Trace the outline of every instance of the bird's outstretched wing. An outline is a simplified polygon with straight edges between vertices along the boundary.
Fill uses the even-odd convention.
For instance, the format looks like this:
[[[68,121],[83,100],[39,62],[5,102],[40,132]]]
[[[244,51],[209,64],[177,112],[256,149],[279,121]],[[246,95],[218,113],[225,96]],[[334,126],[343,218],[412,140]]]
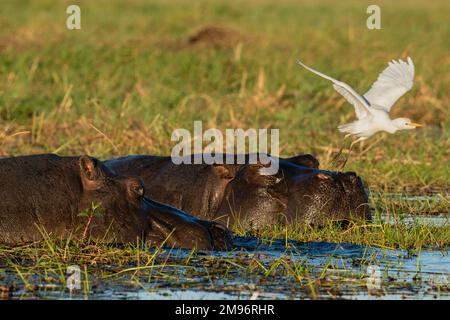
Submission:
[[[407,63],[401,60],[389,62],[389,66],[380,74],[370,89],[364,95],[365,99],[367,99],[373,107],[382,109],[389,112],[396,101],[404,94],[412,88],[414,75],[415,71],[412,59],[408,56]]]
[[[364,97],[360,95],[352,88],[348,84],[344,83],[322,73],[307,66],[298,60],[298,64],[302,66],[308,70],[320,76],[333,82],[333,88],[339,93],[350,103],[354,106],[356,115],[358,119],[364,118],[366,116],[370,113],[370,104]]]

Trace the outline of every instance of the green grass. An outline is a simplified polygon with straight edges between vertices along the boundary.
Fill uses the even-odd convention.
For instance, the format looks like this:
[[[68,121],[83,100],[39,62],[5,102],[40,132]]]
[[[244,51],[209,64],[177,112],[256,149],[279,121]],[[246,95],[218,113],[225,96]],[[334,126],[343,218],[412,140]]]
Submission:
[[[170,139],[173,128],[193,128],[193,120],[204,120],[203,128],[280,128],[281,154],[315,153],[324,167],[332,169],[330,162],[342,143],[342,136],[336,129],[338,124],[352,120],[354,111],[325,81],[308,73],[294,64],[297,58],[351,84],[362,92],[373,81],[389,59],[412,56],[416,65],[416,81],[413,90],[400,100],[393,110],[395,115],[408,116],[427,125],[423,129],[391,135],[381,134],[371,139],[351,157],[346,169],[358,172],[372,191],[373,205],[380,211],[394,210],[411,213],[448,213],[448,168],[450,144],[447,89],[450,85],[448,50],[450,46],[444,41],[450,34],[446,13],[450,7],[446,1],[382,1],[382,30],[368,30],[365,25],[367,2],[350,1],[337,5],[331,1],[282,1],[274,5],[269,1],[181,1],[82,1],[82,30],[70,31],[65,28],[65,9],[69,2],[31,1],[19,4],[14,1],[1,1],[0,50],[0,155],[54,152],[61,154],[89,154],[102,158],[135,153],[168,155],[174,144]],[[208,42],[193,46],[187,45],[187,39],[199,29],[213,24],[227,30],[230,36],[215,46]],[[410,194],[437,193],[434,199],[408,201],[388,197],[375,191]]]
[[[192,128],[194,120],[204,120],[204,128],[281,128],[281,154],[288,155],[304,152],[316,154],[325,168],[331,168],[329,162],[342,143],[342,136],[335,127],[354,118],[352,108],[323,80],[298,67],[294,62],[299,58],[311,65],[349,83],[362,92],[367,89],[390,59],[412,56],[416,65],[416,81],[413,90],[400,100],[394,109],[394,116],[407,116],[428,126],[414,132],[402,132],[392,136],[381,134],[371,139],[350,160],[346,169],[357,171],[370,187],[379,190],[410,187],[422,190],[438,186],[448,191],[449,123],[447,88],[450,84],[448,51],[450,31],[446,16],[450,6],[447,1],[381,1],[382,30],[367,30],[365,23],[368,1],[350,1],[340,4],[330,1],[282,1],[276,4],[266,1],[168,1],[80,1],[83,28],[78,32],[65,29],[65,9],[69,2],[31,1],[19,4],[14,1],[1,1],[0,10],[2,16],[0,34],[0,155],[11,155],[55,151],[61,154],[87,153],[103,158],[133,153],[169,154],[174,144],[169,139],[174,128]],[[209,24],[232,30],[233,38],[214,47],[209,45],[189,46],[186,40],[194,32]]]
[[[187,1],[181,0],[161,1],[77,1],[82,11],[82,31],[70,31],[65,28],[66,8],[72,1],[0,1],[0,156],[50,152],[66,155],[86,153],[103,159],[126,154],[169,154],[174,144],[169,139],[175,128],[193,129],[193,120],[204,120],[203,128],[280,128],[281,153],[288,156],[300,153],[314,153],[324,168],[333,169],[330,161],[341,146],[343,137],[337,130],[337,125],[353,120],[354,109],[338,95],[327,82],[298,67],[294,62],[299,58],[310,65],[348,83],[361,92],[367,89],[389,60],[411,56],[416,64],[416,79],[413,90],[402,98],[393,109],[394,116],[406,116],[426,125],[423,129],[391,135],[381,134],[374,137],[352,155],[346,169],[358,172],[372,192],[371,200],[375,210],[401,218],[403,213],[448,213],[449,150],[450,144],[449,126],[450,48],[449,2],[445,0],[427,1],[378,1],[382,11],[382,30],[370,31],[366,27],[368,1],[335,2],[330,0],[310,1]],[[83,272],[94,273],[101,279],[126,274],[137,287],[141,281],[171,276],[163,271],[168,262],[151,255],[145,248],[115,248],[99,245],[47,242],[15,248],[0,248],[1,268],[15,271],[25,285],[36,274],[44,281],[63,283],[64,269],[71,263],[88,266]],[[424,248],[448,248],[450,235],[448,223],[440,227],[396,224],[390,225],[376,222],[368,224],[356,223],[344,231],[332,225],[316,230],[303,225],[295,229],[271,228],[254,234],[266,239],[283,238],[304,241],[331,241],[420,251]],[[311,298],[317,295],[317,282],[310,280],[310,269],[281,260],[269,265],[253,260],[237,265],[251,272],[255,270],[269,276],[281,268],[304,286]],[[198,30],[210,25],[221,26],[230,35],[217,44],[188,45],[187,38]],[[408,201],[377,193],[386,191],[404,194],[438,193],[434,199]],[[103,273],[94,268],[98,266],[113,265],[113,270]],[[205,266],[227,264],[217,259],[201,263]],[[199,256],[176,262],[186,266]],[[135,276],[145,270],[145,278]],[[222,272],[233,272],[223,266]],[[237,234],[245,234],[237,228]]]

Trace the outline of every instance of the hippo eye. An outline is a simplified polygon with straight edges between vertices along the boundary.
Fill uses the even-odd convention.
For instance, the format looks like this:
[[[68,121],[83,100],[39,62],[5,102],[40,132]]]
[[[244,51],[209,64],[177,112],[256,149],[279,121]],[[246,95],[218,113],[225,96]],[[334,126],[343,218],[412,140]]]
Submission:
[[[141,186],[140,186],[135,189],[135,193],[140,197],[143,197],[144,195],[144,188]]]
[[[139,200],[140,200],[144,197],[144,193],[145,193],[144,187],[141,183],[133,182],[128,185],[128,190],[130,194],[131,195]]]

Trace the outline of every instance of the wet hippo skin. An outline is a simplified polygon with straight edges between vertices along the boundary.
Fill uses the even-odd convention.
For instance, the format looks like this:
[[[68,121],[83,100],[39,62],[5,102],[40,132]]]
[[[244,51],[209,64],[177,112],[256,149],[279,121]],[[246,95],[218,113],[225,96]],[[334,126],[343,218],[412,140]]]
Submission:
[[[73,157],[62,157],[50,154],[0,158],[0,243],[13,244],[43,239],[42,231],[58,238],[82,238],[111,243],[135,243],[142,240],[149,241],[155,246],[163,244],[175,247],[206,249],[230,249],[231,239],[229,231],[219,224],[201,220],[172,207],[157,202],[144,196],[144,185],[139,178],[126,175],[119,175],[111,171],[98,160],[89,156]],[[89,209],[96,205],[99,207],[93,213]]]
[[[279,160],[280,169],[276,175],[266,175],[260,170],[265,166],[260,163],[249,164],[247,155],[245,164],[230,165],[226,164],[185,164],[177,165],[173,164],[170,157],[151,156],[144,155],[130,156],[104,161],[105,165],[121,174],[131,174],[141,177],[146,187],[146,195],[200,217],[211,220],[220,221],[228,226],[238,223],[246,227],[261,227],[274,224],[289,224],[306,222],[320,226],[330,221],[367,220],[371,218],[367,195],[361,180],[354,172],[341,173],[320,170],[318,161],[313,156],[305,154]]]

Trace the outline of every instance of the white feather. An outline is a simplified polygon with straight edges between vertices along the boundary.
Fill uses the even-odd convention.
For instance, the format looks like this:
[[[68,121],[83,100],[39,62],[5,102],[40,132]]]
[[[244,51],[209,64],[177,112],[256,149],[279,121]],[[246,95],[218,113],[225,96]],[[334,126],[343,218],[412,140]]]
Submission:
[[[412,88],[415,70],[414,69],[414,65],[410,57],[407,58],[408,63],[401,60],[397,61],[391,61],[388,66],[383,72],[381,72],[377,79],[369,90],[363,96],[376,108],[384,109],[389,113],[392,107],[399,98]]]
[[[370,90],[363,96],[360,95],[348,85],[309,67],[299,61],[297,62],[308,70],[324,78],[333,82],[334,89],[339,93],[350,103],[354,106],[356,115],[358,120],[351,123],[341,125],[338,127],[339,131],[358,136],[360,141],[365,139],[380,131],[385,131],[389,133],[394,133],[399,130],[412,129],[421,125],[413,123],[407,118],[390,119],[389,114],[391,107],[401,96],[412,88],[414,75],[414,66],[412,60],[408,57],[407,63],[401,60],[390,62],[388,67],[380,74],[377,80],[372,86]]]
[[[345,98],[348,102],[354,106],[356,115],[358,119],[365,117],[370,113],[370,109],[369,111],[370,106],[368,102],[351,87],[347,84],[343,82],[337,80],[318,71],[307,66],[298,60],[297,62],[302,66],[308,70],[320,76],[333,82],[333,88]]]

